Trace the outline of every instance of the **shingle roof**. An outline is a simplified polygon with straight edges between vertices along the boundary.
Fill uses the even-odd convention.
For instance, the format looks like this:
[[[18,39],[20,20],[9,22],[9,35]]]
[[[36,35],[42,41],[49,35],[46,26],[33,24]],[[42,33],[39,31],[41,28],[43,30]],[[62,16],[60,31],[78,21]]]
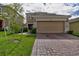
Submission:
[[[42,12],[35,12],[31,13],[26,13],[26,15],[35,15],[46,16],[67,16],[68,18],[72,16],[68,15],[61,15],[52,13]]]

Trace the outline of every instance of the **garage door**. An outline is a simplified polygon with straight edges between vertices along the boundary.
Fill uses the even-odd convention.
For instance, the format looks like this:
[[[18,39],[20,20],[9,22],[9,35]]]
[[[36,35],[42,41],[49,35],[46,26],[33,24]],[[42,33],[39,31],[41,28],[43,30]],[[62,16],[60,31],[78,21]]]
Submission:
[[[46,21],[48,22],[42,21],[38,21],[37,24],[37,33],[63,33],[64,31],[64,22],[60,21],[61,22],[54,21],[56,22],[50,22]]]

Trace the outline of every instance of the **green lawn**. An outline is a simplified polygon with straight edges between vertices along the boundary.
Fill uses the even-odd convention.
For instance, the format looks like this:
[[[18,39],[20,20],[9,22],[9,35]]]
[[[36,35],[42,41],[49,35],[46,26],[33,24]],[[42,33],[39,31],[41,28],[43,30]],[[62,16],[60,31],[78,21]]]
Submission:
[[[32,49],[35,39],[35,35],[23,35],[19,34],[21,35],[17,34],[14,34],[5,36],[4,33],[5,32],[0,32],[0,56],[30,56],[31,55]]]
[[[79,37],[79,32],[73,32],[72,35]]]

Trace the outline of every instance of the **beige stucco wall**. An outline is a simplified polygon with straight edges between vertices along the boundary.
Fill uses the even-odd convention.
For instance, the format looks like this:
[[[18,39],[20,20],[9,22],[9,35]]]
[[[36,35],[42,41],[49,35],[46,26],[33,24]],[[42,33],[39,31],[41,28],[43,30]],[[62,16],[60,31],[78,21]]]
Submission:
[[[64,22],[58,21],[54,21],[56,22],[51,21],[47,22],[49,21],[45,22],[46,21],[42,22],[39,22],[38,20],[37,25],[37,33],[64,33]]]
[[[33,22],[40,21],[67,21],[67,19],[63,17],[55,16],[33,16],[29,19],[27,19],[27,24],[34,24],[35,25],[35,23]],[[37,26],[33,26],[35,27]]]
[[[54,22],[54,25],[56,25],[55,27],[57,27],[57,24],[59,28],[55,28],[54,30],[53,27],[51,28],[51,25],[53,26],[53,23],[51,23],[50,27],[48,27],[49,29],[46,30],[46,31],[49,30],[48,32],[50,31],[51,33],[54,33],[52,31],[54,31],[55,33],[57,32],[58,34],[60,31],[61,33],[66,33],[67,31],[69,31],[69,24],[67,19],[68,17],[64,16],[61,17],[61,16],[32,16],[32,18],[30,18],[29,20],[27,20],[27,27],[28,27],[28,24],[33,24],[33,27],[38,29],[39,26],[38,26],[38,23],[37,22]],[[50,24],[50,23],[47,23],[47,24],[41,24],[40,26],[43,26],[43,25],[49,26],[48,24]],[[44,32],[45,29],[42,29],[43,31],[42,32]],[[63,24],[62,26],[61,24]],[[60,25],[60,28],[59,25]],[[59,23],[58,23],[59,22]],[[62,22],[62,23],[61,22]],[[61,23],[61,24],[60,23]],[[37,31],[38,31],[38,30]],[[63,31],[62,31],[63,30]]]
[[[26,22],[29,24],[33,24],[34,21],[31,19]]]
[[[75,21],[77,22],[73,22],[69,23],[70,27],[70,30],[75,32],[79,32],[79,21]]]
[[[33,28],[37,28],[37,22],[34,22],[33,24]]]

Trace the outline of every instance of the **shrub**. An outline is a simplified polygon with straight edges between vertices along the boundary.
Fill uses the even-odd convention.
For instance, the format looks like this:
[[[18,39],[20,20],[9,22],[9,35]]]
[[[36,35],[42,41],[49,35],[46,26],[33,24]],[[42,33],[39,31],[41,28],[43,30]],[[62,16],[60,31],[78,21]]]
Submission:
[[[31,30],[29,31],[33,34],[36,34],[36,28],[34,28]]]
[[[28,30],[25,26],[23,29],[23,32],[27,32]]]
[[[16,23],[12,23],[14,24],[10,25],[9,31],[11,32],[9,33],[16,33],[20,32],[21,28],[22,27],[18,24]]]
[[[4,29],[2,28],[0,28],[0,31],[4,31]]]
[[[66,33],[70,34],[73,34],[73,31],[69,31]]]

